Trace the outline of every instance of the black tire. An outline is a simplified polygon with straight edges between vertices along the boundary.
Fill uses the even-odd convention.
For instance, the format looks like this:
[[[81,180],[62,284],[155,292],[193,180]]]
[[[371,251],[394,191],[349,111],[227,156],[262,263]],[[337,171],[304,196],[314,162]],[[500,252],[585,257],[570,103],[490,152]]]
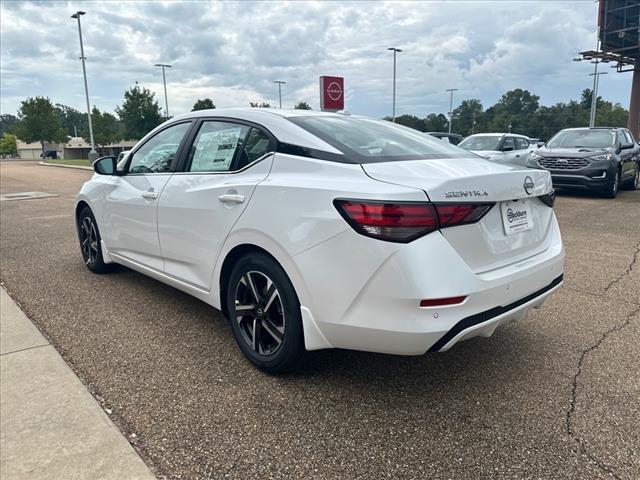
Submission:
[[[604,189],[603,192],[603,196],[607,198],[611,198],[612,199],[616,197],[620,186],[620,169],[616,169],[613,177]]]
[[[624,182],[623,187],[626,190],[633,190],[640,189],[640,163],[636,163],[634,174],[632,177]]]
[[[258,368],[269,373],[284,373],[291,370],[299,361],[304,351],[303,332],[299,301],[291,282],[281,266],[269,256],[257,252],[248,254],[240,258],[233,268],[226,289],[226,314],[239,347],[248,359]]]
[[[101,274],[106,273],[112,270],[112,265],[105,264],[102,253],[100,233],[94,215],[89,207],[84,207],[81,211],[78,217],[78,235],[83,259],[88,269],[95,273]]]

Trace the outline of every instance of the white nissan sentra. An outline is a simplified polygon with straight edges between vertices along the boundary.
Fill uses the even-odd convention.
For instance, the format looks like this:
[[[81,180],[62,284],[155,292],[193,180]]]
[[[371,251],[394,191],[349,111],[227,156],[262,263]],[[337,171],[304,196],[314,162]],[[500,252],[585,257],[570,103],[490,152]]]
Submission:
[[[553,207],[554,195],[548,171],[525,170],[489,162],[443,141],[386,121],[338,114],[280,110],[230,109],[197,111],[170,120],[146,135],[119,164],[113,156],[94,162],[95,175],[80,189],[75,210],[82,254],[88,268],[95,273],[107,272],[113,263],[121,264],[186,292],[225,312],[242,353],[257,367],[270,372],[282,372],[294,366],[305,350],[341,348],[407,355],[448,350],[459,341],[476,336],[489,336],[501,324],[520,318],[532,307],[538,307],[563,281],[564,251]]]

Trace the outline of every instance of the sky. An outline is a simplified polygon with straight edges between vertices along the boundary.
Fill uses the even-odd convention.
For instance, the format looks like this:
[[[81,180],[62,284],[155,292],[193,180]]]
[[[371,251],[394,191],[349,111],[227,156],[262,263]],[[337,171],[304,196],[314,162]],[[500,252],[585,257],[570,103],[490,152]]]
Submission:
[[[248,106],[250,101],[265,101],[277,107],[278,91],[274,79],[288,82],[283,87],[283,107],[290,107],[302,100],[319,109],[319,75],[336,75],[345,77],[346,109],[355,114],[381,117],[392,113],[393,55],[388,46],[402,49],[397,58],[397,87],[396,114],[424,115],[449,111],[449,88],[455,88],[454,105],[467,98],[478,98],[487,109],[508,89],[525,88],[540,96],[543,106],[578,98],[583,88],[591,88],[593,64],[571,61],[579,51],[595,48],[597,4],[590,0],[574,2],[561,1],[335,2],[139,2],[20,2],[3,0],[0,6],[0,112],[15,114],[22,99],[39,95],[86,112],[77,24],[69,15],[80,9],[87,13],[81,17],[91,104],[110,112],[122,104],[123,92],[137,82],[155,93],[160,105],[165,107],[161,71],[153,64],[168,63],[167,84],[170,115],[188,112],[197,98],[211,98],[218,108]],[[604,67],[608,74],[601,76],[599,96],[628,107],[632,75]]]

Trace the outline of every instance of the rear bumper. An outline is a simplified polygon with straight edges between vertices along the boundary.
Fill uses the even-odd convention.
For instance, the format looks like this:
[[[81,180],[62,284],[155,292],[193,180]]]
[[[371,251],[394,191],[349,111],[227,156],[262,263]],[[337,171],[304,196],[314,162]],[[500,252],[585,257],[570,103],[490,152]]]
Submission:
[[[347,232],[331,241],[296,257],[301,271],[313,272],[305,278],[310,291],[322,293],[303,307],[305,315],[305,342],[309,331],[322,342],[307,342],[307,349],[328,348],[332,347],[404,355],[421,355],[428,351],[446,351],[458,342],[476,336],[490,336],[498,326],[523,317],[530,308],[541,306],[548,296],[560,286],[564,269],[564,251],[557,223],[554,218],[549,247],[541,253],[509,265],[482,273],[473,273],[441,234],[435,233],[404,246],[378,242]],[[420,307],[420,299],[453,297],[466,296],[464,302],[452,306]],[[388,252],[376,250],[376,246],[392,250]],[[344,249],[347,255],[341,259],[338,253]]]

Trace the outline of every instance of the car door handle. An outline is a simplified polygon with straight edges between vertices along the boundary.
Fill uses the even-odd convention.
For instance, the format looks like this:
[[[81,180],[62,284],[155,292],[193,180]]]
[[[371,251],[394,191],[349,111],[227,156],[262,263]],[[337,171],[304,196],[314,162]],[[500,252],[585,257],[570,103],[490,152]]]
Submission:
[[[225,194],[218,197],[221,202],[226,203],[234,203],[239,204],[244,202],[245,200],[245,196],[240,194]]]
[[[152,191],[146,191],[142,193],[142,197],[146,199],[156,199],[158,198],[158,194],[156,192]]]

